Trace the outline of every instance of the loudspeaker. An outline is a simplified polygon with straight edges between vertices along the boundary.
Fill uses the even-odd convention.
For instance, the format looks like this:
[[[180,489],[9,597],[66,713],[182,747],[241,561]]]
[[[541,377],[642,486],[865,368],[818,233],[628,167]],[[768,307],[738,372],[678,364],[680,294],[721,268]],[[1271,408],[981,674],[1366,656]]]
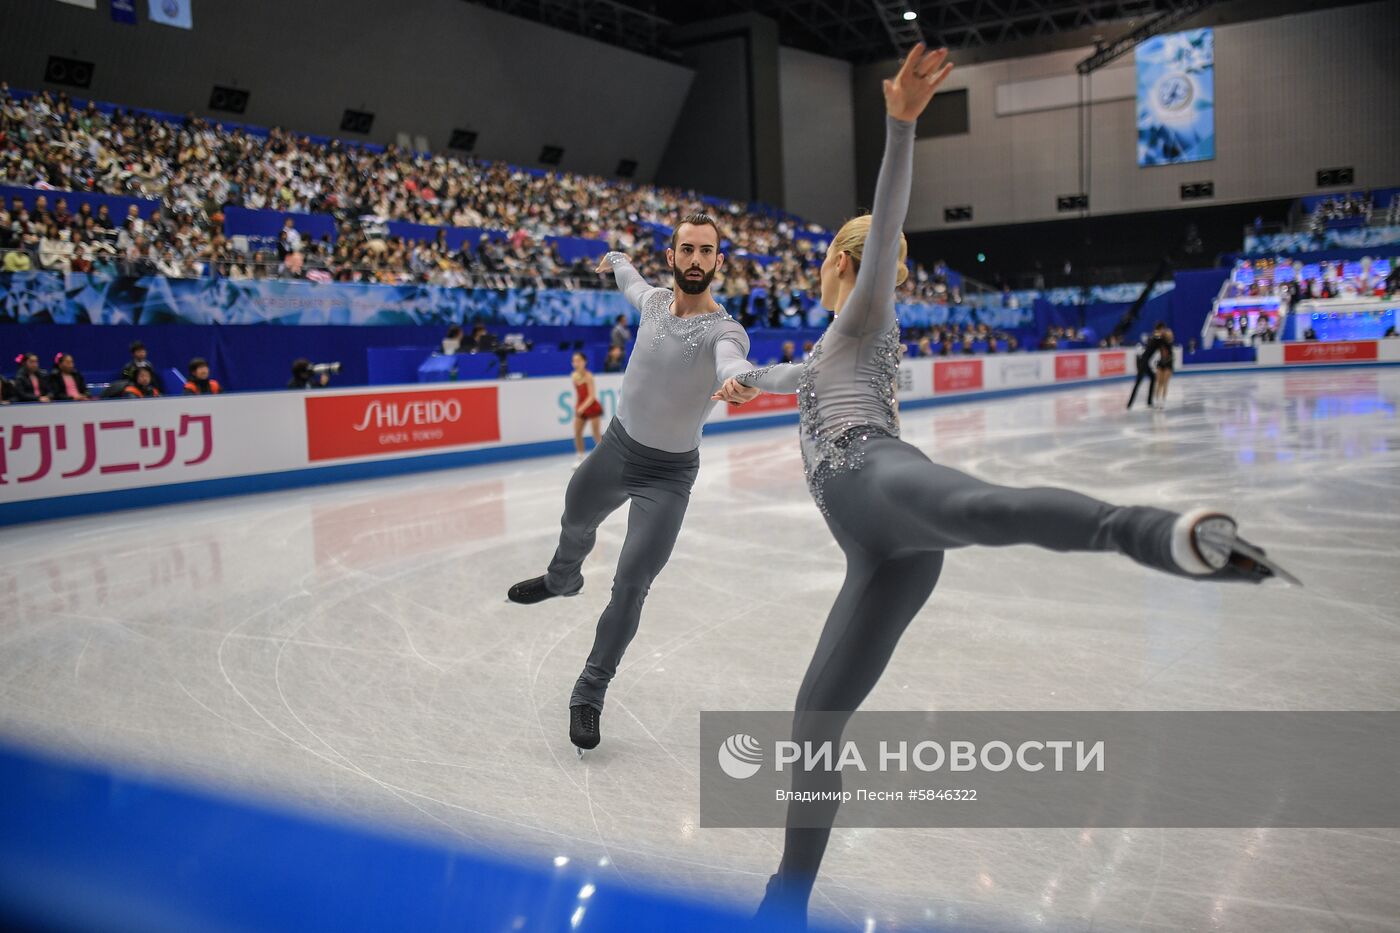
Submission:
[[[94,70],[94,63],[58,56],[50,56],[45,69],[44,82],[81,88],[90,88]]]
[[[339,128],[343,131],[361,134],[366,134],[370,132],[374,118],[374,114],[350,109],[345,109]]]
[[[621,159],[617,165],[616,174],[618,178],[632,178],[638,166],[637,160],[627,159]]]
[[[944,212],[944,218],[947,223],[966,221],[972,220],[972,205],[963,206],[945,207]]]
[[[1085,194],[1076,194],[1072,195],[1063,195],[1057,197],[1057,210],[1063,212],[1077,210],[1086,210],[1088,207],[1088,196]]]
[[[558,165],[562,159],[563,152],[563,148],[555,145],[545,145],[542,149],[538,161],[543,164],[548,165]]]
[[[471,152],[474,148],[478,134],[474,131],[462,129],[453,129],[450,135],[447,148],[467,152]]]
[[[1328,187],[1354,184],[1354,167],[1343,167],[1330,169],[1318,170],[1316,176],[1318,187]]]
[[[213,86],[208,106],[210,110],[241,114],[245,112],[249,98],[249,91],[221,86]]]
[[[1212,198],[1214,194],[1213,180],[1201,182],[1182,184],[1180,188],[1180,196],[1182,200],[1189,200],[1207,198]]]

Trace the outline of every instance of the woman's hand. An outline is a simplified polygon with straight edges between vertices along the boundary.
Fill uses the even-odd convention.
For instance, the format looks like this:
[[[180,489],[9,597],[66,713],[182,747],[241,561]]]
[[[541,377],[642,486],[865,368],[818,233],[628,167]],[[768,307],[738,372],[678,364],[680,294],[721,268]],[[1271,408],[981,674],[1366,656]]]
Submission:
[[[752,400],[762,393],[761,389],[754,387],[749,387],[739,384],[735,378],[731,377],[726,380],[718,391],[712,396],[712,400],[726,402],[732,405],[740,405]]]
[[[605,255],[599,262],[595,270],[599,274],[612,274],[614,270],[612,264]]]
[[[883,87],[888,115],[905,122],[914,122],[927,106],[937,89],[952,69],[953,64],[945,61],[949,52],[942,48],[929,52],[924,43],[919,43],[911,51],[894,78],[884,80]]]

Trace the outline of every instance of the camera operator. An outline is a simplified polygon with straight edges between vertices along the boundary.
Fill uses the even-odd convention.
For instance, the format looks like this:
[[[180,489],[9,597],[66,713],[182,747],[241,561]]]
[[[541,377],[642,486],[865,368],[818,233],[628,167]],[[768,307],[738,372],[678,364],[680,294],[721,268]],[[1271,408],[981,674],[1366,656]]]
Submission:
[[[307,358],[299,358],[292,363],[292,377],[287,386],[288,390],[308,390],[327,386],[331,375],[339,372],[339,363],[319,364],[312,364]]]

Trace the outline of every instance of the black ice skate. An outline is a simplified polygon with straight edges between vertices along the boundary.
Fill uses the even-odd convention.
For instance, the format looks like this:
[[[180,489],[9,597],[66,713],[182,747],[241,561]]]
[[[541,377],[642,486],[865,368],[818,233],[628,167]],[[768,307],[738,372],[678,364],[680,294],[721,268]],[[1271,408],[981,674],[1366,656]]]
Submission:
[[[807,899],[785,886],[780,875],[774,874],[769,879],[763,899],[753,919],[766,930],[803,931],[807,930]]]
[[[566,594],[555,594],[546,587],[544,575],[514,584],[508,591],[508,599],[513,602],[521,604],[534,604],[556,596],[576,596],[579,590]]]
[[[600,711],[586,703],[570,706],[570,740],[576,747],[580,758],[585,751],[596,748],[600,741]]]
[[[1201,511],[1188,516],[1192,521],[1190,540],[1192,555],[1209,568],[1208,576],[1225,581],[1260,583],[1272,576],[1297,586],[1304,584],[1266,555],[1263,549],[1238,536],[1236,522],[1225,514]]]

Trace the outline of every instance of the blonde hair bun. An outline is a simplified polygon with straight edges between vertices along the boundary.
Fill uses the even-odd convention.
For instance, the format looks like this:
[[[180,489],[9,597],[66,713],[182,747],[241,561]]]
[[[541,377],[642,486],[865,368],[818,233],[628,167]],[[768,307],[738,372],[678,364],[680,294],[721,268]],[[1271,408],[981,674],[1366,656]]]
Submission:
[[[848,253],[857,264],[861,262],[864,246],[868,235],[871,222],[871,215],[865,214],[848,220],[840,229],[832,241],[832,247],[838,251]],[[909,273],[906,263],[908,250],[906,238],[901,231],[899,247],[899,263],[896,274],[896,287],[905,283]]]

